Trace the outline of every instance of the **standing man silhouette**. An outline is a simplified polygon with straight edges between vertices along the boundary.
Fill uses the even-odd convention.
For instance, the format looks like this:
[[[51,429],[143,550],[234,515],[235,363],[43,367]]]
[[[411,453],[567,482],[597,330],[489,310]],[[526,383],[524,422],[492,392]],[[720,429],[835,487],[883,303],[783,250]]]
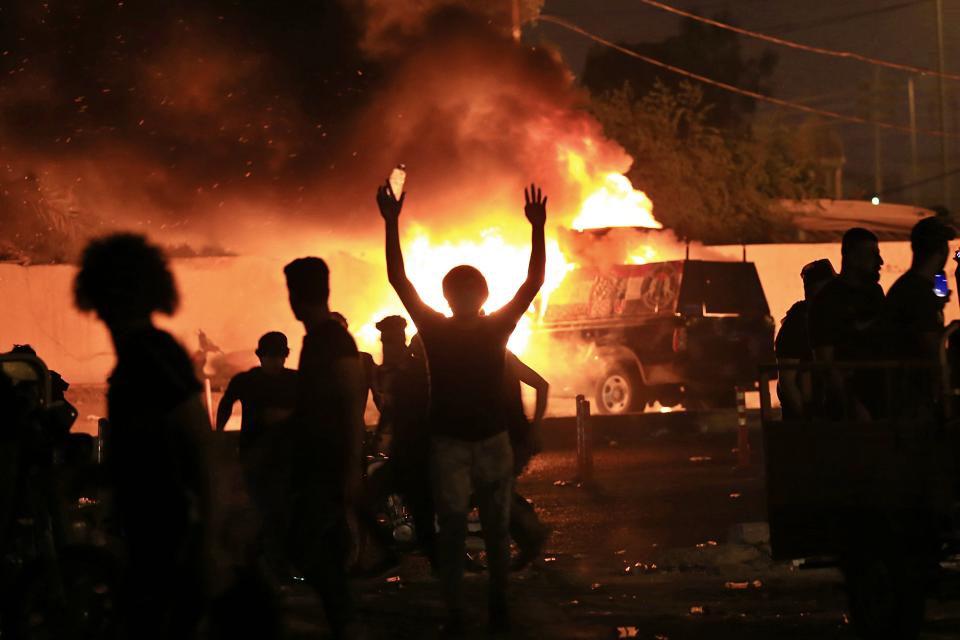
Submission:
[[[377,200],[385,225],[387,276],[417,328],[426,352],[430,383],[429,419],[431,434],[431,463],[439,528],[439,558],[441,578],[447,602],[448,620],[443,630],[450,636],[464,633],[463,575],[468,512],[471,494],[475,496],[480,512],[490,572],[488,608],[490,628],[494,633],[509,630],[506,592],[509,568],[509,517],[513,479],[513,459],[502,400],[507,340],[544,283],[546,199],[534,185],[525,190],[525,214],[532,227],[532,248],[527,278],[508,305],[489,315],[480,312],[488,296],[487,282],[476,268],[463,265],[451,269],[443,280],[443,292],[453,314],[448,318],[425,304],[406,275],[399,237],[399,219],[405,195],[397,199],[388,183],[378,189]]]

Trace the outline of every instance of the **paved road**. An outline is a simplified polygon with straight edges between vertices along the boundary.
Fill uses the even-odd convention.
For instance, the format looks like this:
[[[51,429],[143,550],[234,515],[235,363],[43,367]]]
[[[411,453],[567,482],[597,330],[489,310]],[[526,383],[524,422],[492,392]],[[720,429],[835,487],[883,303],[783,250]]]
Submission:
[[[735,470],[735,435],[720,424],[733,417],[685,417],[601,421],[597,436],[595,489],[575,485],[574,435],[570,421],[556,421],[547,426],[547,451],[536,459],[520,484],[522,492],[534,500],[542,518],[555,529],[544,563],[514,575],[513,592],[517,625],[512,637],[574,639],[632,637],[652,639],[717,638],[855,638],[847,619],[839,574],[833,570],[797,570],[790,564],[772,562],[764,545],[733,544],[728,530],[737,523],[764,521],[763,487],[758,464],[746,472]],[[357,585],[372,638],[432,638],[442,617],[439,588],[420,558],[406,558],[397,572]],[[288,598],[288,624],[293,638],[321,637],[322,619],[310,594],[298,590]],[[960,637],[960,606],[931,601],[925,638]],[[484,637],[484,576],[468,577],[476,637]]]

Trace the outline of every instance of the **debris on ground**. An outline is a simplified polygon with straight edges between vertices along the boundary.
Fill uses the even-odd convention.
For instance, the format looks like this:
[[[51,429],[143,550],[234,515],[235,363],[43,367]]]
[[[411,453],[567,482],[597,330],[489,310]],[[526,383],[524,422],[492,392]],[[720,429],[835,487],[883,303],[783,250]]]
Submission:
[[[631,638],[635,638],[639,637],[639,629],[634,626],[628,626],[624,627],[616,627],[616,636],[618,639]]]
[[[705,607],[700,605],[695,605],[690,607],[689,612],[692,615],[705,615],[707,611]]]
[[[692,456],[687,459],[691,462],[697,463],[708,462],[712,461],[712,456]]]

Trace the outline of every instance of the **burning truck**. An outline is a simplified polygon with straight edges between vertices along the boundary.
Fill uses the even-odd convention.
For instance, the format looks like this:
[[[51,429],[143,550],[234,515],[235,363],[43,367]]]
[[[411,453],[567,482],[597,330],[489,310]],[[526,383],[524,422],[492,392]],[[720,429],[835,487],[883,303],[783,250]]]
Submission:
[[[666,232],[647,229],[609,228],[568,232],[560,236],[567,255],[575,256],[581,265],[569,273],[553,294],[536,331],[547,337],[551,350],[566,354],[565,360],[579,361],[579,380],[573,383],[579,392],[592,392],[597,410],[608,415],[641,411],[655,402],[666,408],[681,404],[690,410],[734,406],[736,388],[756,389],[758,365],[773,362],[774,323],[754,263],[690,259],[684,249],[682,258],[656,246],[677,248]]]

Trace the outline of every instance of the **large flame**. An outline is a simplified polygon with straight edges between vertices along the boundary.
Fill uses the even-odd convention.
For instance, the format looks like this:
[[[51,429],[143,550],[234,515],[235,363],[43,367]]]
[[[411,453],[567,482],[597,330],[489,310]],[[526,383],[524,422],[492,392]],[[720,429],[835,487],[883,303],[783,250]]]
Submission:
[[[581,186],[581,190],[584,195],[578,214],[571,224],[572,229],[579,230],[612,227],[641,227],[659,229],[663,226],[653,217],[653,204],[644,192],[635,189],[627,177],[617,172],[605,172],[598,176],[592,172],[584,156],[570,149],[563,149],[560,153],[567,166],[570,179]]]
[[[509,302],[526,276],[530,254],[529,242],[511,244],[504,238],[527,236],[519,229],[497,226],[483,229],[478,240],[446,238],[436,238],[423,228],[414,228],[404,242],[405,264],[408,276],[426,303],[439,311],[450,312],[442,293],[442,278],[453,266],[468,264],[479,269],[487,279],[491,291],[484,310],[493,311]],[[651,200],[642,192],[634,189],[627,177],[617,173],[593,173],[582,155],[566,148],[561,153],[568,169],[569,182],[580,187],[582,197],[575,219],[568,225],[578,230],[607,227],[630,227],[663,228],[653,216]],[[508,347],[520,356],[527,350],[533,327],[546,309],[550,295],[577,265],[571,257],[564,255],[554,235],[547,237],[547,262],[545,283],[538,297],[511,337]],[[384,303],[373,316],[357,333],[361,346],[373,349],[379,336],[374,324],[384,316],[394,314],[410,318],[397,301]],[[646,245],[622,259],[624,263],[644,263],[656,259],[656,250]],[[525,221],[504,216],[500,219],[513,219],[513,225],[527,225]],[[392,293],[385,290],[385,298],[396,300]]]

